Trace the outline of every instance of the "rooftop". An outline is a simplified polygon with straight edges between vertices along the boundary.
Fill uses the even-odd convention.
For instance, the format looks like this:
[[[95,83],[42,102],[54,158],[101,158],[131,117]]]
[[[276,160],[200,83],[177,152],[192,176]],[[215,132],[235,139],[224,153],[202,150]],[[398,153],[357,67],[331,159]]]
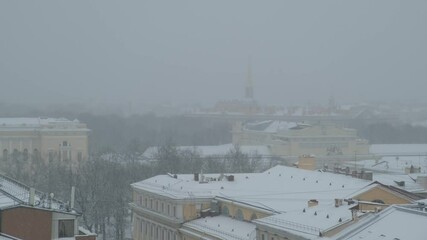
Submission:
[[[17,130],[32,130],[36,129],[40,130],[49,129],[60,129],[62,130],[67,129],[71,129],[75,130],[78,129],[81,131],[89,131],[86,126],[86,124],[81,123],[76,119],[72,121],[65,118],[0,118],[0,131]]]
[[[427,212],[420,211],[397,206],[392,206],[379,213],[372,213],[368,217],[362,218],[356,223],[332,238],[335,240],[377,240],[381,239],[388,240],[404,240],[402,239],[420,240],[424,239],[427,234]]]
[[[276,133],[279,131],[285,131],[296,127],[299,125],[298,124],[294,122],[276,121],[268,120],[266,121],[261,121],[246,123],[244,126],[246,130],[260,131],[270,133]]]
[[[0,209],[5,209],[20,206],[29,206],[33,207],[38,208],[48,209],[54,211],[68,213],[72,214],[76,214],[75,210],[67,209],[67,204],[66,204],[45,193],[35,190],[34,201],[34,206],[30,205],[30,187],[27,186],[15,180],[1,174],[0,175]]]
[[[247,222],[236,220],[229,217],[221,216],[217,216],[213,217],[207,217],[198,219],[188,222],[184,224],[180,231],[187,229],[195,230],[201,232],[214,236],[218,237],[219,239],[230,240],[244,240],[255,239],[255,224]]]
[[[283,230],[290,233],[308,238],[317,237],[321,231],[323,234],[323,232],[338,226],[348,221],[352,221],[352,214],[349,208],[355,204],[349,205],[345,204],[339,207],[336,207],[331,204],[324,205],[319,205],[285,213],[274,215],[253,221],[257,224],[265,225],[279,230]]]
[[[373,171],[389,173],[404,173],[407,168],[413,167],[421,173],[427,173],[427,144],[375,144],[370,146],[370,153],[381,157],[378,159],[374,159],[368,160],[358,161],[358,167]]]
[[[318,200],[320,204],[333,204],[334,198],[347,198],[359,189],[371,183],[371,181],[357,179],[342,175],[318,171],[311,171],[289,167],[281,166],[277,166],[261,173],[229,174],[208,174],[204,175],[202,182],[194,181],[194,175],[189,174],[177,175],[177,178],[167,175],[159,175],[131,185],[135,188],[152,192],[175,199],[211,198],[218,197],[242,203],[273,212],[301,211],[307,205],[307,201],[313,199]],[[228,181],[226,176],[234,175],[234,181]]]

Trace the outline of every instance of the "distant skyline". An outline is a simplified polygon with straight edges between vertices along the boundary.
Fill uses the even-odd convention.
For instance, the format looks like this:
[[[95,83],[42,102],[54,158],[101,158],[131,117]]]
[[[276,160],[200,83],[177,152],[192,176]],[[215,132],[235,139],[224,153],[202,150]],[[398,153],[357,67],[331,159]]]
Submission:
[[[372,1],[252,1],[134,1],[38,1],[34,2],[0,1],[0,101],[4,103],[15,103],[27,105],[45,105],[78,103],[90,105],[120,105],[145,106],[163,104],[211,105],[220,100],[240,99],[244,97],[249,56],[251,60],[255,99],[263,104],[282,105],[301,105],[309,103],[327,104],[328,98],[333,95],[338,103],[363,102],[388,102],[427,103],[426,92],[427,84],[427,31],[425,26],[427,2],[414,0],[406,2],[390,0]]]

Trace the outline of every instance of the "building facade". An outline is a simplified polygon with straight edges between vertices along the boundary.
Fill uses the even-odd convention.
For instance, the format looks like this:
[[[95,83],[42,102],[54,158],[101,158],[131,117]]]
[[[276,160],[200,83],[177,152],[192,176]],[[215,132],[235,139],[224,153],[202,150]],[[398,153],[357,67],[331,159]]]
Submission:
[[[0,142],[1,156],[4,160],[10,158],[21,158],[25,160],[29,159],[40,158],[46,161],[51,161],[55,159],[62,161],[70,161],[74,163],[87,159],[88,155],[88,135],[90,131],[85,124],[81,123],[77,120],[72,121],[61,118],[57,119],[51,118],[0,118]]]
[[[260,173],[214,174],[174,175],[176,174],[159,175],[131,185],[133,190],[133,201],[130,205],[132,212],[133,240],[188,240],[205,239],[209,240],[224,239],[243,240],[316,239],[320,236],[333,236],[358,221],[359,217],[366,213],[381,210],[392,204],[408,204],[420,199],[420,197],[400,189],[385,186],[379,183],[338,174],[300,169],[281,166],[277,166]]]
[[[369,145],[367,140],[358,138],[356,130],[347,128],[343,128],[326,125],[319,125],[299,124],[287,122],[273,121],[262,121],[264,122],[246,123],[238,122],[233,126],[232,133],[232,140],[233,144],[242,145],[268,145],[271,149],[272,155],[285,156],[318,155],[320,156],[335,155],[351,155],[358,154],[360,155],[369,154]]]

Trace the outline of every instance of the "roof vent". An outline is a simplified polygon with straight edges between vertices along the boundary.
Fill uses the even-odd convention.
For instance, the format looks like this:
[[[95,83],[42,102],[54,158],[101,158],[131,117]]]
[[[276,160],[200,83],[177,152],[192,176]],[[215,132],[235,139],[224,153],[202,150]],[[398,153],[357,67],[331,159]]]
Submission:
[[[231,182],[234,181],[234,175],[228,175],[227,178],[227,180]]]
[[[335,207],[339,207],[343,205],[343,199],[335,199]]]
[[[398,186],[403,187],[405,186],[405,181],[394,181]]]

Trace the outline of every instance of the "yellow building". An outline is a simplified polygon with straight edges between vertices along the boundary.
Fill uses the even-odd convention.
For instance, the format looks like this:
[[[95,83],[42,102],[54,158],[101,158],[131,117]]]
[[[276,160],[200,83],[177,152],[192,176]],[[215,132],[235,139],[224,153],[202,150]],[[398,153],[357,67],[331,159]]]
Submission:
[[[58,158],[60,161],[69,160],[73,163],[87,159],[88,155],[88,135],[90,131],[85,124],[81,123],[77,120],[72,121],[61,118],[57,119],[53,118],[0,118],[0,148],[2,152],[1,158],[5,159],[10,158],[15,158],[19,155],[24,159],[41,158],[47,161],[51,161]]]
[[[356,221],[358,216],[364,213],[360,211],[355,216],[355,210],[351,211],[360,201],[377,203],[385,206],[396,203],[410,203],[419,198],[415,195],[400,189],[387,187],[378,183],[349,176],[326,172],[306,170],[282,166],[277,166],[260,173],[174,175],[176,174],[159,175],[131,185],[133,190],[133,201],[130,205],[132,210],[133,240],[162,239],[176,240],[217,239],[235,239],[245,240],[262,239],[266,240],[289,239],[310,239],[304,237],[322,234],[326,236],[332,236]]]
[[[238,145],[268,145],[271,149],[272,155],[285,156],[296,156],[313,154],[322,156],[331,155],[340,155],[369,154],[369,148],[368,141],[364,139],[360,139],[355,129],[342,128],[331,126],[327,126],[291,123],[292,122],[270,121],[261,121],[263,122],[244,123],[238,122],[233,126],[232,133],[232,143]]]

